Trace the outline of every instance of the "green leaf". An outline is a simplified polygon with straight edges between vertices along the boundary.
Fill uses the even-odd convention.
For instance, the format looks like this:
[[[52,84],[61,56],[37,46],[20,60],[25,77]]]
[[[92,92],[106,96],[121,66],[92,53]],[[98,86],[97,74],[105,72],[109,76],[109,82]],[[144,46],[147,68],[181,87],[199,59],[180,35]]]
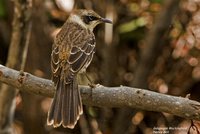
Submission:
[[[6,13],[5,8],[5,1],[4,0],[0,0],[0,18],[5,17]]]
[[[133,31],[140,27],[142,27],[146,25],[147,23],[147,22],[144,17],[139,17],[141,18],[138,18],[129,22],[123,24],[119,26],[119,32],[121,33],[125,33]]]

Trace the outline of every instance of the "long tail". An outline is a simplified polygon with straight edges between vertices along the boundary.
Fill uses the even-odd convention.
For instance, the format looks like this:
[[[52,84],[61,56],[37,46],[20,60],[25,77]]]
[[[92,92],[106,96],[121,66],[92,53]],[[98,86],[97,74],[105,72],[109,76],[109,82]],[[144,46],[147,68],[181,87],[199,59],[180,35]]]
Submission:
[[[58,81],[56,84],[56,92],[48,114],[47,123],[49,125],[53,125],[53,127],[58,127],[62,125],[63,127],[73,129],[76,124],[79,118],[83,111],[82,108],[82,104],[81,100],[80,91],[79,92],[76,76],[71,82],[66,84],[64,80],[62,79],[58,80]]]

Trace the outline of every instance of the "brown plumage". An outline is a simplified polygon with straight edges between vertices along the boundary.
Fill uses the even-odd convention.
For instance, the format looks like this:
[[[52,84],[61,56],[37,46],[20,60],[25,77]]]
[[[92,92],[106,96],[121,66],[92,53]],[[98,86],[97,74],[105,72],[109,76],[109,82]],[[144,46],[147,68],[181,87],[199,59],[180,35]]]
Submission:
[[[52,79],[54,83],[56,90],[52,104],[48,114],[47,123],[49,125],[53,125],[53,127],[57,127],[61,126],[68,128],[74,128],[74,127],[83,111],[82,107],[82,103],[80,93],[77,82],[77,73],[84,71],[89,65],[92,59],[95,52],[95,37],[93,33],[93,29],[100,23],[104,22],[111,23],[111,21],[103,18],[98,15],[98,14],[91,10],[77,10],[72,12],[68,19],[63,26],[60,32],[56,35],[52,49],[51,59]]]

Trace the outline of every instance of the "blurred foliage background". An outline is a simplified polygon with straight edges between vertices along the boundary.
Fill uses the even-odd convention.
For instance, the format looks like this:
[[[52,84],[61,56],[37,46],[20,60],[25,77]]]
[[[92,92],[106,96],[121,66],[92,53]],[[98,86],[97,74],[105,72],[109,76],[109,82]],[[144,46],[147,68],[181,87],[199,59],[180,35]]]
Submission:
[[[31,22],[32,20],[32,30],[26,64],[25,71],[29,72],[37,76],[50,79],[51,78],[50,61],[51,48],[54,37],[61,27],[69,15],[72,8],[81,8],[92,9],[102,16],[109,18],[113,20],[113,25],[99,25],[94,31],[96,36],[97,44],[97,50],[90,66],[87,71],[89,75],[95,83],[99,83],[106,86],[116,86],[123,85],[143,88],[161,93],[184,97],[189,93],[192,100],[200,101],[200,55],[199,51],[200,47],[200,1],[196,0],[183,0],[176,2],[172,0],[99,0],[70,0],[66,1],[58,0],[33,0]],[[154,127],[181,127],[188,129],[190,125],[190,121],[165,113],[160,113],[124,108],[103,108],[84,106],[84,113],[75,129],[71,130],[60,128],[54,129],[46,125],[46,119],[47,113],[52,99],[22,92],[18,92],[15,98],[16,107],[14,119],[12,126],[16,134],[60,134],[64,133],[103,134],[148,134],[152,133]],[[0,0],[0,64],[5,65],[11,40],[13,14],[14,10],[12,1],[8,0]],[[162,21],[159,16],[171,1],[176,7],[176,10],[164,31],[152,35],[151,32],[155,27],[162,28]],[[152,43],[154,38],[153,48],[149,54],[151,59],[146,62],[141,63],[146,51]],[[146,71],[148,75],[136,75],[139,68],[142,73]],[[81,84],[87,84],[87,81],[81,80]],[[171,133],[182,133],[182,132],[175,130]],[[172,10],[169,6],[167,9]],[[185,129],[183,133],[187,133]],[[200,123],[194,122],[198,125]]]

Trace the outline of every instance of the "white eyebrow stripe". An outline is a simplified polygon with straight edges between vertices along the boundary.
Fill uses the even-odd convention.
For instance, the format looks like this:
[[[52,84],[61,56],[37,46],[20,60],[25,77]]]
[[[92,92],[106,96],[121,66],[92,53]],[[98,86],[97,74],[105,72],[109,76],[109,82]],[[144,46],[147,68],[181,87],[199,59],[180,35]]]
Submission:
[[[85,24],[79,16],[74,14],[75,15],[71,15],[69,19],[70,21],[75,22],[81,25],[82,27],[87,28]]]

